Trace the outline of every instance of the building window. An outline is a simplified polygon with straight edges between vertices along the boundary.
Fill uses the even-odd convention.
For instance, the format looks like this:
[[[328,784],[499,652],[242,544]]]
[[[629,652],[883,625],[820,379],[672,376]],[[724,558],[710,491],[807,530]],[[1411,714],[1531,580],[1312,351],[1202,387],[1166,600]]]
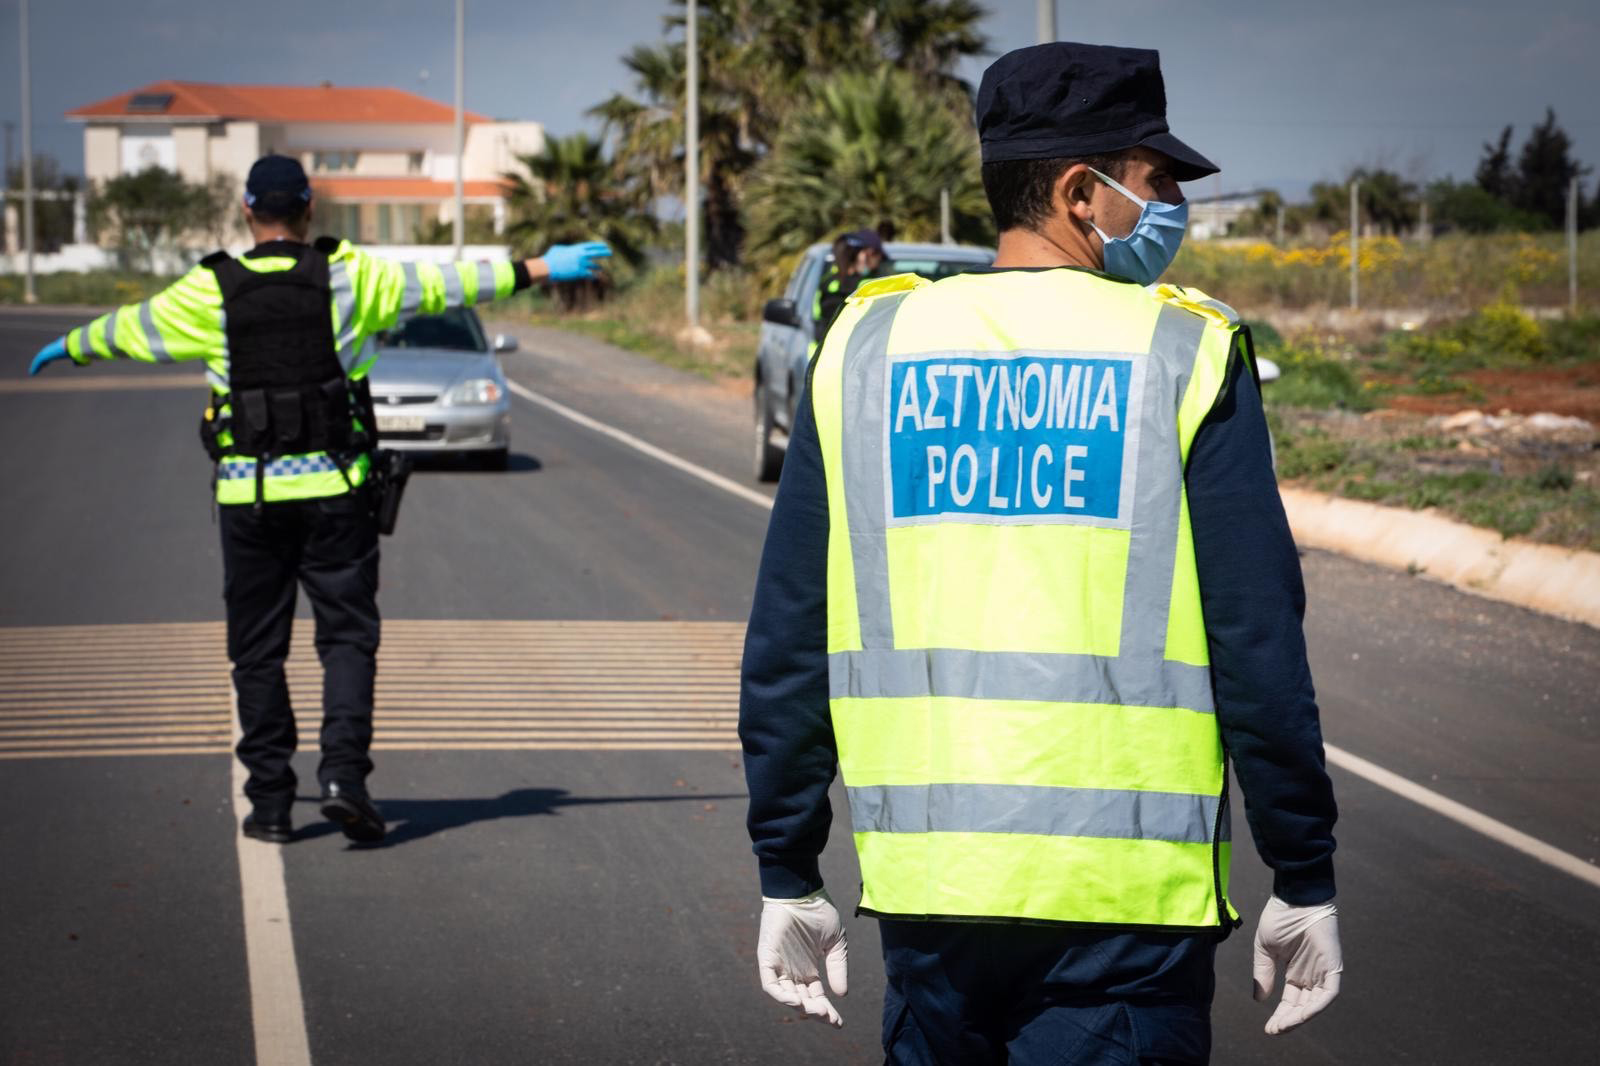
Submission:
[[[407,157],[407,172],[411,174],[420,174],[423,172],[424,160],[424,152],[410,152]]]
[[[312,170],[316,173],[334,173],[352,171],[356,169],[359,154],[353,150],[349,151],[316,151],[312,153]]]

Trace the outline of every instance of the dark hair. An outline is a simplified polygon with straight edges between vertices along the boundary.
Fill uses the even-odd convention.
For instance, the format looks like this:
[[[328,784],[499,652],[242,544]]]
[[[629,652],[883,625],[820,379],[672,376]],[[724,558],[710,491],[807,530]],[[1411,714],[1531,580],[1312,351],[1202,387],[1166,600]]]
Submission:
[[[1119,152],[1080,158],[1054,158],[1000,161],[984,163],[981,169],[982,183],[999,231],[1014,229],[1037,230],[1054,212],[1053,195],[1056,183],[1067,169],[1081,162],[1119,181],[1127,163],[1127,154]]]
[[[850,234],[846,233],[836,238],[832,245],[832,255],[839,271],[843,273],[853,265],[855,248],[850,241]]]
[[[876,231],[882,241],[889,242],[894,240],[898,231],[896,223],[890,219],[885,219],[878,222],[876,226]]]
[[[310,201],[294,197],[290,197],[273,194],[259,197],[251,209],[253,217],[260,223],[284,225],[290,227],[295,227],[302,223],[310,207]]]

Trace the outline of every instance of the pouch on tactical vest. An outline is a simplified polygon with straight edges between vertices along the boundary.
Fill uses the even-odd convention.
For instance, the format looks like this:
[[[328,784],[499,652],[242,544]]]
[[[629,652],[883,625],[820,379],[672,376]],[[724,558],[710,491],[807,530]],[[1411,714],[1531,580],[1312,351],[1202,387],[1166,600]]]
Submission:
[[[253,457],[257,463],[257,506],[261,503],[265,463],[280,456],[326,451],[344,470],[344,456],[370,450],[375,442],[369,429],[357,430],[356,419],[366,428],[376,425],[365,381],[350,382],[339,362],[330,314],[331,297],[327,254],[335,246],[322,239],[313,246],[292,245],[287,253],[297,260],[295,266],[285,271],[254,271],[220,251],[201,260],[217,277],[223,300],[229,351],[229,394],[214,397],[200,425],[201,437],[209,455],[218,462],[225,453]],[[225,429],[232,434],[232,444],[224,449],[218,438]],[[231,418],[219,417],[222,404],[231,407]]]

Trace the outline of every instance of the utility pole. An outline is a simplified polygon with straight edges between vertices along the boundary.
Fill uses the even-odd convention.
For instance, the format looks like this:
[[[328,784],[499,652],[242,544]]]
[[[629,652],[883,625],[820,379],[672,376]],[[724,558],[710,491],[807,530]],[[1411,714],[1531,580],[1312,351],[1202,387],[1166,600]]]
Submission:
[[[1575,175],[1570,181],[1567,203],[1566,222],[1569,262],[1569,311],[1575,315],[1578,307],[1577,259],[1578,214],[1580,187],[1579,180]]]
[[[1283,247],[1284,241],[1285,219],[1286,210],[1285,205],[1280,202],[1277,207],[1276,214],[1275,237],[1275,245],[1279,247]]]
[[[1057,40],[1055,0],[1037,0],[1037,19],[1038,43],[1051,43]]]
[[[24,301],[29,304],[37,303],[34,274],[35,229],[32,150],[31,141],[31,96],[29,54],[28,0],[19,0],[19,28],[22,126],[23,218],[25,249],[25,274]]]
[[[1425,197],[1420,204],[1420,217],[1418,231],[1419,243],[1426,244],[1431,241],[1431,226],[1429,220],[1429,202]]]
[[[951,229],[951,210],[949,189],[946,187],[941,189],[940,198],[940,211],[941,243],[947,245],[953,244]]]
[[[1360,181],[1354,178],[1350,184],[1350,306],[1352,310],[1359,308],[1359,205],[1358,196]]]
[[[464,142],[465,138],[464,121],[464,0],[456,0],[455,11],[455,70],[454,103],[455,168],[454,183],[454,223],[453,227],[454,259],[459,261],[463,255],[464,237]]]
[[[688,331],[692,339],[699,327],[699,239],[700,207],[698,95],[699,68],[697,42],[697,16],[698,0],[689,0],[686,4],[686,86],[685,267],[686,281],[685,304]]]

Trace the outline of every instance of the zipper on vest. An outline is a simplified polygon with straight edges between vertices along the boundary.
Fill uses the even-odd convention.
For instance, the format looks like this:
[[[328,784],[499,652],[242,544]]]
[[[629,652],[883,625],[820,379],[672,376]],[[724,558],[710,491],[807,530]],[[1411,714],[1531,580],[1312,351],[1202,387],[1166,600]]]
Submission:
[[[1229,791],[1229,780],[1227,754],[1224,750],[1223,765],[1223,780],[1213,830],[1213,871],[1215,896],[1220,928],[1230,930],[1242,924],[1242,919],[1236,921],[1229,915],[1227,901],[1224,895],[1220,873],[1220,836],[1224,814],[1227,810],[1227,799]]]

